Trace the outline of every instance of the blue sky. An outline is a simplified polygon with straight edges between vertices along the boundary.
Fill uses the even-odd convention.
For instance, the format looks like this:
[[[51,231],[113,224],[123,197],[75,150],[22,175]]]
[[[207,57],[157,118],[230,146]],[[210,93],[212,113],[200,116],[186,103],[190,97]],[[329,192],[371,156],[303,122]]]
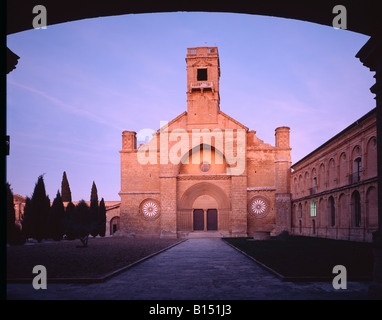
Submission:
[[[186,110],[186,48],[198,46],[218,46],[221,70],[220,86],[221,110],[256,132],[258,138],[274,146],[274,129],[280,126],[289,126],[291,130],[292,163],[294,163],[375,107],[374,95],[368,90],[374,83],[373,74],[354,56],[369,38],[357,33],[290,19],[227,13],[159,13],[129,15],[85,20],[51,26],[44,30],[31,30],[8,36],[6,45],[21,57],[16,69],[7,75],[7,132],[11,137],[11,152],[7,159],[7,179],[16,194],[30,196],[39,175],[43,174],[47,192],[52,200],[61,188],[62,173],[66,171],[74,200],[89,200],[93,179],[97,186],[99,199],[119,200],[121,135],[123,130],[139,131],[146,128],[157,130],[161,121],[169,121]]]

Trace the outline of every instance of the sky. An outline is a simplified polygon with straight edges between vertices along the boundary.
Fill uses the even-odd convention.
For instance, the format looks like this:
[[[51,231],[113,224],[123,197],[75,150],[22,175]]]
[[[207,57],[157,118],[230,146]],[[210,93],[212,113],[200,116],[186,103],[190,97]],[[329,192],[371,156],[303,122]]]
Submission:
[[[201,46],[218,46],[221,72],[220,83],[220,109],[255,132],[257,137],[266,143],[275,144],[275,128],[282,126],[289,126],[292,162],[296,162],[375,107],[374,95],[369,90],[374,83],[373,74],[354,56],[370,37],[349,31],[296,20],[243,14],[219,13],[173,13],[135,14],[89,19],[49,26],[45,29],[34,29],[7,36],[7,46],[20,57],[16,69],[7,75],[7,133],[11,138],[10,155],[6,158],[7,178],[15,195],[31,196],[38,177],[43,174],[47,193],[52,201],[61,187],[62,175],[66,172],[74,201],[89,200],[92,183],[96,183],[99,199],[110,201],[120,200],[120,154],[123,130],[139,132],[146,129],[158,130],[162,121],[170,121],[187,109],[186,94],[186,61],[187,48]]]

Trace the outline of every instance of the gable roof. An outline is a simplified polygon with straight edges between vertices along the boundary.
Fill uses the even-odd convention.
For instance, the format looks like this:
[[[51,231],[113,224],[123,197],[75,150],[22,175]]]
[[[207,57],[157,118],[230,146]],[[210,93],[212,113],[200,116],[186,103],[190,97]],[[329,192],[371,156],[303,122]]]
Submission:
[[[246,130],[247,132],[249,129],[249,128],[245,126],[236,120],[229,116],[223,112],[219,110],[218,114],[220,114],[225,117],[229,120],[233,122],[240,127]]]
[[[187,113],[185,110],[183,113],[179,115],[175,118],[169,122],[168,121],[167,127],[171,126],[171,125],[179,120],[183,117],[187,115]],[[158,129],[157,132],[159,134],[161,130],[164,127],[162,127]]]

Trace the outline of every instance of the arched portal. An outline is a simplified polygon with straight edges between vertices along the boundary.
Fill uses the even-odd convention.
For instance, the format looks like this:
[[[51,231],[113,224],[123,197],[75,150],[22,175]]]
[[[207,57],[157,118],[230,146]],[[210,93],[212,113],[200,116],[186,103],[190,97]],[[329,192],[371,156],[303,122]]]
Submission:
[[[230,211],[230,201],[225,191],[214,183],[210,182],[199,182],[189,187],[183,194],[178,204],[177,217],[178,227],[178,231],[182,232],[205,231],[222,231],[229,232],[230,227],[229,223]]]

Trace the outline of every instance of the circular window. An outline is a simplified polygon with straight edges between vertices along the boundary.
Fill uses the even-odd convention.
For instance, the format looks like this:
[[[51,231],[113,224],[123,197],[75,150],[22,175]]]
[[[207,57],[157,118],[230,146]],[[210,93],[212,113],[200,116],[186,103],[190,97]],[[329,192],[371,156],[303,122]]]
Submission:
[[[154,220],[158,218],[160,214],[160,206],[158,201],[153,199],[146,199],[141,203],[140,208],[140,212],[146,220]]]
[[[200,166],[200,170],[203,172],[208,172],[210,169],[210,164],[208,163],[202,163]]]
[[[250,215],[255,217],[256,218],[262,218],[266,216],[269,212],[269,201],[266,197],[260,196],[253,196],[248,203],[248,211]]]

